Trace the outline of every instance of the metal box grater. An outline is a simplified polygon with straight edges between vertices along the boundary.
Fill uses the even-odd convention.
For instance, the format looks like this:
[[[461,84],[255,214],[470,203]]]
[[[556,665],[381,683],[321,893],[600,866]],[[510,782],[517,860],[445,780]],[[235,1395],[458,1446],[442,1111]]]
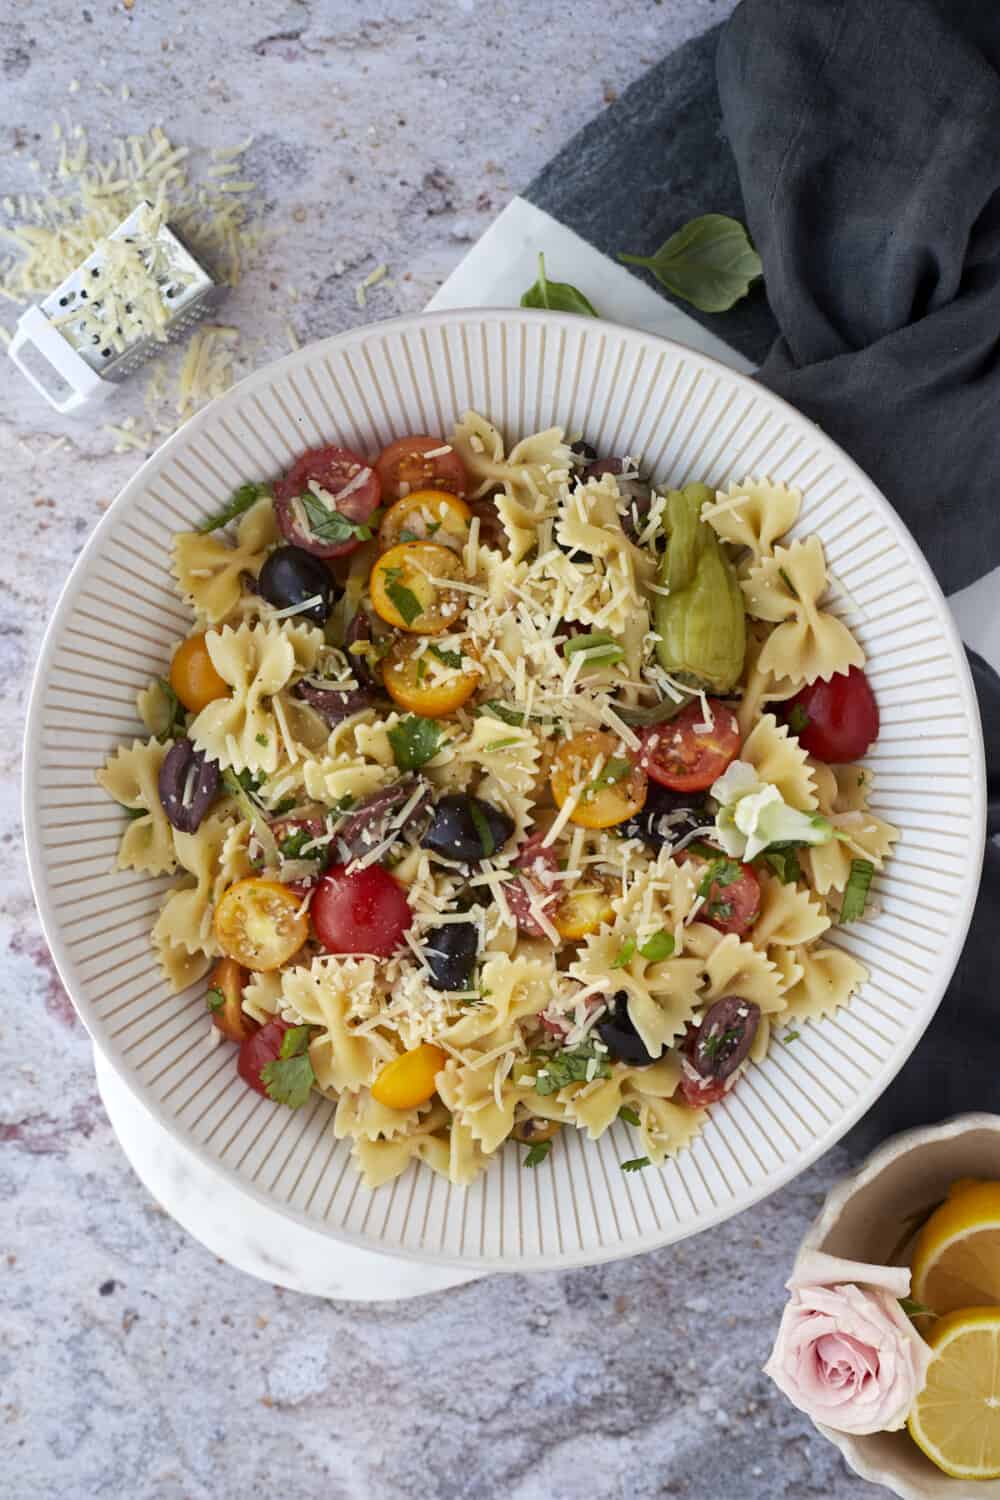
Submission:
[[[100,399],[164,346],[161,340],[136,328],[119,351],[65,315],[78,307],[82,315],[90,302],[100,306],[101,277],[109,275],[105,256],[101,245],[38,305],[21,315],[8,351],[12,359],[40,393],[58,411],[69,412],[94,399]],[[149,243],[162,258],[161,272],[156,275],[161,297],[169,311],[163,330],[170,342],[186,333],[221,301],[225,289],[215,282],[170,226],[162,223]],[[144,218],[152,206],[141,203],[108,237],[125,240],[144,235]]]

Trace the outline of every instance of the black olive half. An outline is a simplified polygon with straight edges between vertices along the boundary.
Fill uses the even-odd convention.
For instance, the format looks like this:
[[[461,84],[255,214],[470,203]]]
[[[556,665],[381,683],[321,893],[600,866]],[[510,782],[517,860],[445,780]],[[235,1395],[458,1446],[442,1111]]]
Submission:
[[[620,989],[608,1003],[608,1012],[597,1024],[595,1029],[601,1041],[608,1049],[611,1060],[635,1066],[651,1065],[656,1060],[648,1051],[645,1044],[639,1035],[628,1013],[627,1006],[628,996],[626,991]]]
[[[697,1072],[705,1079],[721,1080],[731,1076],[748,1055],[759,1025],[761,1012],[757,1004],[737,996],[727,996],[714,1003],[706,1013],[699,1027],[690,1050],[690,1060]]]
[[[397,839],[413,828],[414,822],[426,814],[430,803],[431,787],[414,776],[407,776],[373,794],[348,816],[338,830],[338,843],[343,843],[353,858],[361,857],[393,833]],[[393,827],[394,818],[412,798],[415,791],[422,785],[422,794],[408,812],[405,825]]]
[[[674,792],[651,781],[648,788],[647,800],[641,811],[618,825],[616,831],[623,838],[641,840],[650,850],[657,851],[666,844],[675,845],[683,838],[698,829],[711,825],[713,820],[706,810],[704,797],[696,794]]]
[[[162,762],[158,780],[158,793],[165,813],[172,826],[181,832],[195,833],[219,790],[220,770],[216,761],[206,759],[205,751],[197,750],[191,740],[184,738],[173,745]]]
[[[489,858],[499,851],[514,832],[514,821],[509,815],[484,800],[464,794],[449,794],[442,798],[435,807],[431,824],[421,841],[422,847],[451,860],[467,863]]]
[[[429,931],[424,938],[424,954],[430,973],[429,982],[433,989],[446,991],[461,991],[469,988],[478,953],[479,933],[477,925],[470,922],[444,924]]]
[[[314,709],[328,725],[333,726],[365,708],[373,706],[380,701],[381,695],[375,688],[368,686],[340,689],[332,687],[322,688],[305,681],[300,681],[293,690],[293,694]]]
[[[297,617],[321,625],[325,623],[331,611],[335,599],[336,585],[332,574],[321,559],[296,546],[281,546],[271,553],[261,569],[257,582],[257,589],[261,596],[278,609],[285,609],[315,598],[316,602],[307,609],[301,610]]]

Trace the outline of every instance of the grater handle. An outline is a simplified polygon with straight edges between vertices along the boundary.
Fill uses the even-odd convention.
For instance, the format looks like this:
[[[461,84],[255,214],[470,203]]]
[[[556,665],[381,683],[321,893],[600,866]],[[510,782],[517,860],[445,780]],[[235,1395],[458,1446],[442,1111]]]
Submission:
[[[28,309],[22,314],[8,349],[9,356],[35,388],[56,411],[63,413],[74,411],[90,399],[108,394],[110,383],[104,380],[89,366],[50,322],[40,308],[36,306]],[[60,398],[51,386],[47,386],[41,376],[45,366],[53,369],[71,389],[69,394]],[[41,356],[41,364],[37,358],[29,365],[22,354],[31,349]]]

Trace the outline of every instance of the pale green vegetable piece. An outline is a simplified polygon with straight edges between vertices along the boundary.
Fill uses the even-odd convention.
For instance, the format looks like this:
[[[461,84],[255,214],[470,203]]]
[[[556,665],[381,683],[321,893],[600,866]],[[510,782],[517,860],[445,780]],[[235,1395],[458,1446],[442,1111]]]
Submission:
[[[772,844],[820,845],[831,841],[835,831],[831,822],[820,814],[803,812],[786,805],[777,786],[759,782],[754,767],[738,760],[731,763],[726,772],[712,785],[711,794],[719,804],[716,820],[716,835],[721,846],[731,858],[750,861]]]
[[[700,519],[702,504],[715,498],[712,491],[704,484],[690,484],[681,491],[669,492],[664,520],[669,540],[661,569],[660,584],[670,592],[655,596],[655,630],[661,638],[656,648],[659,661],[669,673],[696,687],[723,694],[737,685],[743,670],[746,645],[746,632],[743,594],[732,565],[712,528]]]

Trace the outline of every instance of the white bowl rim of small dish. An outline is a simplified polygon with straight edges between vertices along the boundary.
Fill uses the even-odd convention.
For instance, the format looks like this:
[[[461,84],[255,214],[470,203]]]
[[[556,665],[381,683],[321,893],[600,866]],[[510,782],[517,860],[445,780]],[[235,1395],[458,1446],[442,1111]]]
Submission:
[[[985,842],[985,765],[976,693],[957,629],[930,568],[894,509],[857,465],[800,413],[751,379],[677,342],[601,320],[539,310],[474,308],[405,316],[350,330],[296,351],[256,371],[192,417],[144,462],[107,510],[76,561],[52,613],[33,676],[25,733],[23,815],[30,877],[43,928],[58,971],[94,1043],[157,1121],[187,1148],[261,1202],[334,1238],[394,1256],[494,1270],[523,1270],[573,1266],[611,1260],[678,1240],[716,1225],[784,1186],[837,1142],[887,1088],[916,1045],[935,1012],[957,962],[973,912]],[[905,554],[910,574],[921,586],[955,667],[955,687],[968,722],[970,829],[958,915],[947,936],[930,989],[934,994],[909,1035],[894,1049],[885,1078],[876,1077],[850,1101],[829,1129],[818,1131],[805,1149],[735,1199],[698,1214],[696,1222],[623,1242],[519,1254],[450,1252],[381,1241],[374,1235],[312,1215],[281,1201],[219,1160],[157,1098],[132,1067],[117,1058],[106,1028],[74,981],[73,967],[48,887],[41,837],[39,764],[46,686],[62,636],[91,568],[112,533],[137,505],[149,479],[238,401],[264,391],[287,374],[363,343],[435,329],[455,329],[469,324],[522,330],[585,331],[641,346],[715,377],[717,382],[747,393],[793,426],[808,429],[822,448],[830,449]]]

